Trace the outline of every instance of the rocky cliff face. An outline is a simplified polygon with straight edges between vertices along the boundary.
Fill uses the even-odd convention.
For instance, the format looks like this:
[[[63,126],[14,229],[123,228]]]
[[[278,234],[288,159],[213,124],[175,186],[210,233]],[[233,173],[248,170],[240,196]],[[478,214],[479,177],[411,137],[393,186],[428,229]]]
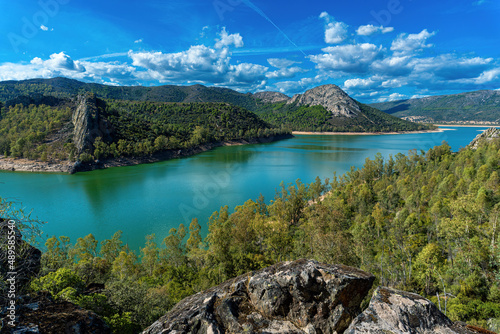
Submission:
[[[260,100],[265,103],[274,103],[291,100],[290,99],[290,97],[286,95],[279,92],[276,92],[267,91],[263,92],[259,92],[254,94],[253,97]]]
[[[329,265],[307,260],[296,260],[298,261],[280,263],[262,270],[230,280],[219,286],[184,299],[175,308],[144,331],[145,334],[172,333],[305,333],[342,333],[358,313],[360,304],[370,289],[374,280],[373,276],[357,269],[340,265]]]
[[[106,120],[100,117],[97,98],[92,94],[85,94],[77,96],[76,107],[73,113],[72,120],[74,127],[73,141],[77,149],[78,154],[86,150],[93,151],[93,144],[96,138],[100,137],[104,138],[110,136],[110,130],[108,127]]]
[[[472,141],[467,147],[472,149],[476,149],[481,145],[486,142],[496,139],[500,138],[500,129],[498,129],[494,127],[492,127],[481,133],[475,137]]]
[[[313,106],[320,105],[324,107],[335,116],[353,117],[360,113],[361,111],[357,103],[336,85],[331,84],[317,87],[307,91],[303,94],[298,94],[288,101],[287,104],[297,103],[298,106]]]

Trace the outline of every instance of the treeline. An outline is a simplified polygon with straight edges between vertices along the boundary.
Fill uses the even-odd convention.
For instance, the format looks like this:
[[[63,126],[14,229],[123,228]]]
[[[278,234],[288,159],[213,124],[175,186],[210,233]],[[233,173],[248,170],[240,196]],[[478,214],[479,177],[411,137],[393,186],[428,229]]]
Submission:
[[[249,271],[259,269],[280,261],[307,258],[329,263],[340,263],[358,267],[377,275],[376,285],[384,285],[419,293],[431,299],[452,319],[488,327],[488,320],[498,322],[500,317],[500,258],[498,222],[500,211],[500,143],[497,139],[475,150],[465,149],[453,154],[446,143],[425,152],[410,151],[408,155],[398,154],[387,159],[378,154],[374,160],[367,159],[364,167],[323,182],[318,178],[309,186],[297,180],[295,184],[280,185],[273,200],[267,204],[262,197],[237,206],[231,214],[226,206],[213,214],[208,223],[208,235],[202,239],[201,227],[195,218],[188,227],[182,225],[171,230],[159,246],[154,235],[147,236],[138,256],[123,244],[119,233],[100,243],[91,235],[79,239],[74,246],[67,237],[48,238],[43,256],[43,275],[31,285],[35,291],[48,290],[56,297],[73,301],[102,315],[120,333],[132,332],[150,324],[182,298]],[[83,287],[91,282],[104,283],[105,289],[97,294],[83,294]]]
[[[95,149],[92,153],[94,158],[99,159],[108,157],[149,155],[166,150],[175,149],[187,149],[208,143],[255,138],[266,138],[291,133],[287,128],[272,128],[254,114],[242,108],[225,103],[167,103],[118,101],[108,100],[103,115],[112,129],[112,139],[107,141],[99,137],[94,144]]]
[[[330,132],[396,132],[409,131],[428,130],[433,126],[414,123],[410,122],[394,117],[369,106],[358,102],[358,105],[361,110],[361,114],[353,117],[333,117],[331,113],[322,106],[302,106],[298,107],[293,104],[288,104],[284,102],[263,105],[256,112],[262,119],[271,124],[276,125],[283,125],[289,127],[295,131]]]

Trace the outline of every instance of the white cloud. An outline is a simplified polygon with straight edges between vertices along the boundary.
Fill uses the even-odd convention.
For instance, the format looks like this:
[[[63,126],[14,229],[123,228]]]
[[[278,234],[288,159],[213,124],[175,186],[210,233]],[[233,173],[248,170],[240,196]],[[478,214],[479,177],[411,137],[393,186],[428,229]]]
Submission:
[[[431,44],[426,44],[428,38],[433,37],[436,33],[434,32],[430,33],[425,29],[417,34],[401,34],[393,41],[390,49],[395,52],[395,54],[403,55],[407,54],[411,54],[416,51],[419,51],[425,48],[428,48],[434,46]]]
[[[42,24],[40,27],[40,29],[44,31],[48,31],[50,29],[48,27]]]
[[[71,57],[62,52],[57,54],[52,54],[49,59],[43,60],[37,57],[31,60],[30,64],[21,64],[5,63],[0,65],[0,80],[23,80],[33,78],[51,78],[61,76],[80,80],[107,83],[117,82],[124,83],[128,83],[135,82],[134,77],[135,68],[126,64],[115,62],[101,62],[73,61]]]
[[[143,41],[142,37],[141,39],[135,40],[134,43],[139,44],[137,43],[142,43]]]
[[[220,33],[218,33],[219,37],[216,41],[215,48],[219,49],[233,45],[237,48],[242,47],[244,46],[243,39],[241,35],[239,33],[235,34],[228,34],[225,27],[223,27]]]
[[[266,73],[266,77],[270,79],[287,78],[291,78],[296,76],[296,74],[306,72],[308,71],[298,67],[288,67],[286,68],[282,68],[276,71]]]
[[[377,102],[382,102],[395,101],[409,98],[406,95],[398,93],[393,93],[387,96],[383,96],[378,99]]]
[[[325,42],[329,44],[338,44],[343,42],[347,37],[347,30],[348,26],[344,23],[340,22],[337,22],[333,23],[329,23],[325,31]]]
[[[50,59],[44,61],[40,58],[36,57],[30,63],[36,65],[49,69],[54,70],[65,70],[79,72],[85,72],[86,70],[84,66],[80,62],[76,61],[76,62],[72,60],[70,56],[66,55],[63,51],[57,54],[55,53],[50,55]]]
[[[500,81],[500,68],[496,68],[489,70],[485,71],[478,77],[475,80],[477,84],[484,84],[497,81],[497,80]]]
[[[403,94],[397,93],[393,93],[389,95],[389,99],[387,100],[392,101],[394,101],[403,99],[407,98],[407,96]]]
[[[349,73],[363,73],[368,71],[371,63],[378,59],[382,59],[384,50],[382,46],[378,46],[368,43],[361,44],[343,45],[341,46],[329,47],[322,49],[323,54],[309,56],[310,60],[315,63],[318,69],[326,71],[341,71]]]
[[[363,25],[359,27],[356,31],[357,34],[363,36],[368,36],[372,35],[376,33],[381,33],[383,34],[388,33],[394,31],[394,27],[391,27],[375,26],[370,24],[368,25]]]
[[[344,86],[343,86],[346,90],[359,89],[370,89],[375,88],[380,84],[376,81],[375,81],[371,78],[364,79],[362,78],[355,78],[353,79],[349,79],[344,82]]]
[[[337,44],[341,43],[347,39],[348,35],[348,25],[342,22],[338,22],[333,19],[327,12],[322,12],[319,17],[325,20],[326,25],[325,30],[325,34],[324,39],[326,43],[331,44]]]
[[[267,61],[271,66],[282,69],[285,68],[292,66],[292,65],[300,63],[300,62],[295,61],[284,58],[271,58],[267,59]]]

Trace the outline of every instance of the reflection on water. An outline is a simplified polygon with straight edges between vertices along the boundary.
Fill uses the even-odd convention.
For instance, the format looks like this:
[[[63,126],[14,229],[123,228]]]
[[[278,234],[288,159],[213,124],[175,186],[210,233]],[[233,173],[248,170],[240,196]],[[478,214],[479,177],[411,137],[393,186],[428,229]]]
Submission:
[[[440,133],[370,136],[300,136],[278,142],[254,145],[220,147],[196,156],[151,164],[108,169],[73,175],[0,172],[0,188],[2,197],[22,201],[25,207],[34,210],[34,214],[48,223],[44,228],[48,235],[68,235],[74,243],[77,238],[92,232],[99,241],[111,237],[118,229],[123,231],[123,239],[136,251],[144,242],[144,236],[155,233],[159,243],[170,229],[182,223],[188,226],[191,218],[198,217],[206,234],[206,223],[212,212],[227,204],[231,209],[251,198],[256,199],[261,192],[267,200],[272,199],[280,182],[294,182],[298,178],[307,183],[312,182],[316,176],[331,178],[334,172],[340,175],[349,170],[351,166],[361,167],[367,157],[373,158],[378,151],[385,157],[412,149],[425,150],[447,140],[454,150],[467,145],[477,134],[478,128],[457,127],[455,131],[445,131]]]

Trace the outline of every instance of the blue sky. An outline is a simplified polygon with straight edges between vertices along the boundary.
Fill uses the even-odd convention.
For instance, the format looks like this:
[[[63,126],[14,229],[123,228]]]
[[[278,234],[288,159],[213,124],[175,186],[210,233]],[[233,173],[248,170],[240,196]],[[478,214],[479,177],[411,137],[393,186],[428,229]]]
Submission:
[[[19,0],[0,2],[0,80],[16,80],[62,76],[89,82],[124,85],[200,84],[232,88],[246,93],[267,90],[280,91],[290,96],[322,84],[334,83],[362,102],[374,102],[485,89],[500,89],[500,2],[496,0],[393,0],[309,1],[217,0],[145,0],[141,1],[113,0]]]

